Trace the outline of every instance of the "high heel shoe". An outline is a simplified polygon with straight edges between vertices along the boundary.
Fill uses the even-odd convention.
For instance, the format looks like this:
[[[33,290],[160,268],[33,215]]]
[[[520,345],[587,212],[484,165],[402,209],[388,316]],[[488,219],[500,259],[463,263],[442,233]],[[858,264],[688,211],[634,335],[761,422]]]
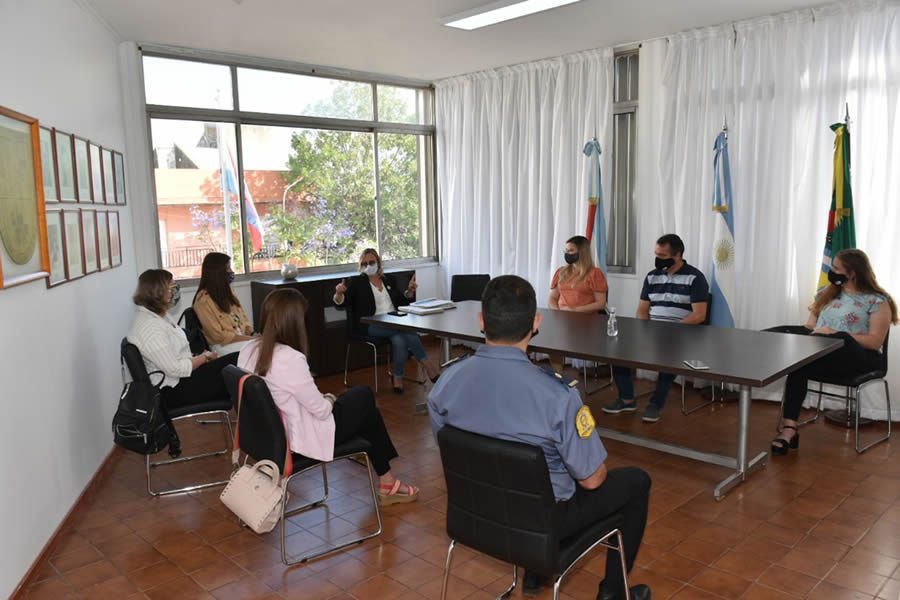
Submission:
[[[781,438],[777,438],[772,441],[771,449],[773,454],[782,455],[788,454],[789,449],[797,449],[799,446],[799,430],[794,426],[784,425],[783,429],[791,429],[795,432],[790,441]]]

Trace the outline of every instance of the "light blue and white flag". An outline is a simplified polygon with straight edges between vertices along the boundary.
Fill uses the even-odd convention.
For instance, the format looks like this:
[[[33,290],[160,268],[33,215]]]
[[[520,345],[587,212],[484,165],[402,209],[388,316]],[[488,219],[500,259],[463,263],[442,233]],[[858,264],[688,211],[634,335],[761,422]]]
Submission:
[[[712,209],[715,214],[713,257],[713,269],[711,283],[711,305],[710,324],[714,326],[727,327],[734,327],[734,318],[736,294],[735,289],[735,251],[732,190],[727,145],[727,133],[723,131],[716,137],[714,149],[714,184]]]
[[[583,152],[589,158],[588,174],[587,179],[589,208],[586,235],[592,246],[592,258],[595,266],[601,269],[606,276],[607,270],[607,248],[605,215],[604,211],[600,161],[601,149],[599,142],[594,138],[585,145]]]

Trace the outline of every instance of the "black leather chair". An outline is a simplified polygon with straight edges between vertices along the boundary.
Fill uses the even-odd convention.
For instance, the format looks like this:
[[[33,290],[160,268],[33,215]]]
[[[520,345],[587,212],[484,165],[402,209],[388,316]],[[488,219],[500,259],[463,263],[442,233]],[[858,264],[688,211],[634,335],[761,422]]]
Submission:
[[[155,491],[152,485],[151,470],[161,466],[189,462],[197,459],[226,454],[231,450],[233,435],[229,413],[232,407],[232,403],[230,397],[224,397],[213,402],[189,405],[167,410],[170,419],[174,421],[198,416],[219,415],[219,420],[200,422],[204,423],[223,424],[225,439],[225,449],[155,462],[152,463],[150,454],[145,457],[147,484],[148,493],[152,496],[158,496],[186,492],[227,484],[229,479]],[[121,344],[121,360],[134,381],[150,381],[141,353],[137,347],[124,337]]]
[[[208,341],[202,331],[202,325],[193,307],[188,307],[182,313],[178,321],[178,326],[184,322],[183,328],[189,342],[191,351],[195,356],[203,352],[211,349],[209,345]]]
[[[291,453],[292,471],[285,474],[285,460],[288,442],[281,415],[264,380],[230,364],[222,371],[226,386],[237,407],[240,380],[247,375],[240,401],[238,420],[240,436],[240,450],[246,454],[245,461],[250,457],[255,461],[266,459],[272,460],[286,479],[285,490],[289,489],[292,480],[317,467],[321,468],[325,495],[320,499],[288,510],[285,501],[281,507],[281,546],[282,562],[288,566],[298,564],[342,549],[380,535],[382,530],[382,525],[375,483],[366,451],[371,445],[362,438],[356,437],[336,447],[332,462],[344,459],[357,459],[365,462],[370,483],[373,504],[378,524],[376,532],[347,541],[331,545],[321,550],[312,549],[311,553],[298,558],[288,558],[285,541],[285,519],[303,512],[322,506],[328,498],[329,493],[326,463],[295,453]]]
[[[344,386],[350,386],[348,377],[349,359],[351,344],[364,344],[371,348],[373,353],[373,365],[375,381],[375,392],[378,393],[378,364],[379,350],[386,356],[389,364],[392,362],[392,345],[389,339],[360,334],[353,331],[353,325],[355,316],[349,302],[346,302],[344,308],[346,315],[346,326],[347,346],[345,354]],[[425,379],[423,375],[420,379],[416,379],[408,377],[403,378],[421,385],[425,383]]]
[[[889,329],[881,349],[882,364],[879,369],[851,377],[828,376],[809,381],[817,383],[817,389],[809,388],[808,392],[819,394],[814,416],[799,422],[800,425],[816,422],[821,411],[822,397],[827,396],[845,400],[846,409],[826,412],[826,417],[836,422],[844,421],[844,425],[848,427],[853,426],[855,430],[855,446],[857,453],[861,454],[877,444],[889,439],[891,435],[891,410],[888,381],[887,382],[889,337]],[[860,399],[862,388],[877,381],[883,383],[886,402],[887,426],[886,435],[860,447],[859,427],[861,423],[860,412]],[[784,333],[807,334],[811,331],[803,326],[779,326],[764,330]],[[846,392],[842,395],[823,390],[824,384],[844,387]],[[782,430],[784,398],[782,394],[781,408],[777,430]],[[833,418],[827,413],[840,413],[839,418]],[[863,424],[871,423],[869,419],[862,419]]]
[[[596,523],[575,535],[560,540],[555,508],[556,503],[542,449],[528,444],[492,438],[445,426],[437,434],[447,488],[447,532],[450,539],[440,599],[445,600],[454,546],[459,543],[513,565],[513,580],[511,585],[499,598],[507,597],[517,586],[516,566],[550,577],[556,577],[552,597],[557,600],[561,581],[576,563],[598,545],[617,550],[624,547],[620,529],[623,523],[622,516],[615,515],[605,521]],[[623,551],[618,553],[627,590],[627,573]],[[616,543],[608,542],[615,536]]]
[[[484,290],[490,279],[490,275],[486,274],[460,274],[451,276],[451,301],[456,302],[470,300],[476,300],[480,301]]]

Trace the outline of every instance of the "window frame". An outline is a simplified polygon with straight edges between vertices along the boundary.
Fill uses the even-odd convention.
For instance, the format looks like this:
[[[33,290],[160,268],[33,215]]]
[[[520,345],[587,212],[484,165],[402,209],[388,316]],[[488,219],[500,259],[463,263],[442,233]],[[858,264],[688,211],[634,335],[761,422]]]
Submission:
[[[143,83],[143,56],[156,57],[228,66],[231,77],[233,109],[214,109],[152,104],[145,104],[147,142],[150,147],[151,169],[153,173],[151,121],[155,119],[228,123],[235,127],[235,148],[237,168],[243,263],[246,271],[236,276],[236,282],[273,278],[279,271],[250,271],[251,255],[246,244],[249,234],[247,229],[244,181],[242,125],[249,125],[360,132],[372,134],[374,147],[376,244],[382,252],[382,227],[381,194],[378,155],[378,138],[381,133],[409,134],[422,137],[425,156],[419,156],[420,163],[429,167],[420,174],[419,187],[426,196],[418,198],[426,214],[420,214],[420,235],[426,250],[423,256],[405,259],[385,260],[385,265],[391,267],[405,267],[437,264],[440,258],[437,180],[435,108],[435,89],[430,82],[274,60],[247,57],[163,46],[143,45],[139,47],[141,54],[141,79]],[[252,112],[240,110],[237,68],[249,68],[368,84],[372,92],[372,120],[361,120]],[[432,124],[412,124],[378,120],[378,85],[415,89],[425,94],[425,120]],[[301,273],[309,275],[344,272],[351,263],[302,267]],[[155,177],[151,177],[153,209],[158,221],[159,213]],[[157,263],[162,265],[162,247],[157,224],[155,231]],[[199,283],[198,277],[178,280],[188,286]]]

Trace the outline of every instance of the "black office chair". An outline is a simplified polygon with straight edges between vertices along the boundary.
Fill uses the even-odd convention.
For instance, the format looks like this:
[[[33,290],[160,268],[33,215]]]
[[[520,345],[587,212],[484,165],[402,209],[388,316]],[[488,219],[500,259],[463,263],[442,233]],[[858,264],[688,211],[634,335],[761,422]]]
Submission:
[[[484,290],[490,279],[490,275],[486,274],[460,274],[451,276],[451,301],[456,302],[460,301],[473,300],[480,301]]]
[[[374,389],[377,394],[378,390],[378,366],[379,350],[382,350],[382,354],[387,356],[388,365],[392,364],[392,345],[389,339],[361,334],[353,330],[353,325],[355,321],[353,310],[347,302],[344,308],[346,315],[346,330],[347,344],[345,356],[344,386],[350,386],[348,378],[349,359],[351,344],[364,344],[370,347],[373,352],[373,365],[375,381]],[[422,385],[426,382],[424,375],[419,379],[404,377],[404,379]]]
[[[507,597],[517,586],[517,566],[548,577],[556,576],[553,597],[557,600],[562,579],[578,561],[598,545],[617,550],[624,547],[620,529],[623,523],[620,514],[594,524],[575,535],[560,540],[555,505],[555,500],[542,448],[522,443],[492,438],[468,432],[445,425],[437,436],[445,476],[447,493],[447,532],[451,540],[448,550],[440,599],[445,600],[454,546],[459,543],[513,565],[513,580],[511,585],[499,598]],[[627,571],[623,552],[619,552],[625,586],[627,591]],[[616,536],[616,545],[607,540]]]
[[[814,416],[798,423],[800,426],[816,422],[821,411],[822,396],[844,399],[846,408],[834,411],[826,411],[826,418],[835,422],[842,422],[848,428],[852,425],[855,430],[855,446],[857,453],[861,454],[877,444],[889,439],[891,435],[891,411],[889,389],[887,378],[888,367],[889,329],[883,343],[881,353],[882,363],[879,369],[851,377],[826,376],[810,381],[818,384],[817,389],[808,388],[808,392],[819,394]],[[867,385],[879,382],[883,383],[886,401],[887,434],[860,448],[859,427],[861,423],[860,412],[860,398],[862,389]],[[808,334],[810,330],[801,326],[780,326],[764,330],[785,333]],[[823,390],[825,384],[844,387],[846,392],[842,395]],[[783,392],[777,430],[782,430],[784,401],[785,397]],[[838,418],[830,418],[829,413],[839,413]],[[862,424],[870,424],[871,420],[863,418]],[[853,388],[854,394],[850,395]]]
[[[289,567],[342,549],[380,535],[382,526],[375,483],[366,450],[370,448],[370,444],[361,438],[356,437],[335,447],[333,462],[347,458],[364,460],[369,478],[373,504],[378,524],[376,532],[338,544],[333,544],[322,550],[296,558],[288,559],[285,541],[285,519],[323,505],[329,494],[326,463],[292,452],[292,472],[285,473],[285,460],[288,441],[281,415],[264,380],[230,364],[222,371],[226,386],[236,406],[237,405],[240,380],[249,375],[244,383],[238,418],[240,434],[240,450],[255,462],[264,459],[272,460],[286,479],[284,485],[287,492],[293,479],[317,467],[321,467],[325,494],[321,499],[287,510],[286,504],[289,500],[282,502],[281,550],[282,562]]]
[[[167,409],[168,417],[173,421],[199,416],[218,415],[220,420],[204,422],[223,425],[226,443],[223,450],[208,452],[190,456],[151,462],[151,456],[146,454],[145,461],[148,493],[152,496],[159,496],[185,492],[227,484],[229,479],[176,488],[172,488],[156,491],[152,488],[151,470],[161,466],[187,462],[202,458],[227,454],[231,449],[233,437],[229,412],[233,406],[230,397],[223,397],[212,402],[188,405],[172,409]],[[123,363],[135,381],[150,381],[141,353],[137,347],[124,337],[121,344],[121,355]]]
[[[178,325],[184,324],[183,328],[190,345],[191,353],[196,356],[203,352],[211,349],[205,336],[202,331],[202,325],[193,307],[188,307],[182,313],[178,321]]]

